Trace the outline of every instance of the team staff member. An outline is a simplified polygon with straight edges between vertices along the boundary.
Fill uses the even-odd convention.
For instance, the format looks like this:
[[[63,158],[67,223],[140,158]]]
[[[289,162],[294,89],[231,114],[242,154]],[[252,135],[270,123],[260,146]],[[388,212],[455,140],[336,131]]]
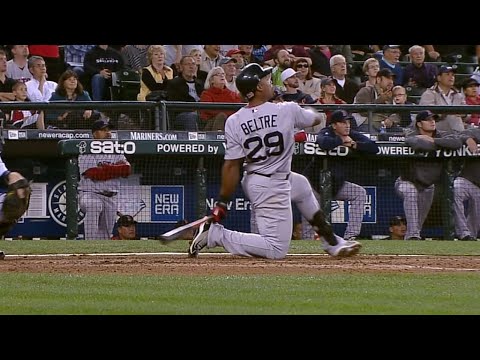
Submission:
[[[366,198],[366,190],[361,186],[353,182],[357,168],[354,164],[359,161],[356,159],[335,159],[331,158],[329,161],[330,169],[332,173],[332,192],[334,200],[342,200],[351,202],[349,214],[349,221],[345,231],[344,238],[348,241],[355,241],[357,236],[360,234]],[[377,144],[359,132],[351,129],[351,121],[355,121],[352,115],[343,110],[337,110],[332,113],[330,120],[330,125],[320,131],[317,137],[317,142],[322,150],[330,150],[343,145],[356,152],[368,154],[376,154],[379,149]]]
[[[455,229],[458,239],[464,241],[476,241],[477,236],[480,229],[480,160],[476,157],[465,157],[463,167],[454,181],[454,209]],[[465,141],[470,151],[474,154],[478,154],[478,148],[477,144],[480,143],[480,128],[466,130],[462,133],[462,137]],[[465,215],[464,201],[468,201],[467,212]]]
[[[301,129],[319,124],[320,119],[319,114],[314,111],[301,108],[297,103],[289,102],[275,104],[268,101],[274,96],[271,75],[272,68],[263,69],[260,65],[253,63],[246,66],[236,79],[237,88],[248,101],[248,105],[242,108],[228,118],[225,125],[226,147],[219,198],[213,210],[213,223],[202,225],[188,250],[190,257],[197,256],[201,249],[222,246],[233,255],[252,256],[273,259],[283,259],[289,250],[292,228],[291,188],[289,179],[291,172],[291,163],[294,147],[294,128]],[[217,222],[225,217],[227,208],[226,204],[234,192],[240,177],[240,170],[246,160],[244,187],[255,211],[259,234],[243,233],[226,229]],[[334,236],[331,241],[337,241]]]
[[[115,222],[118,205],[117,200],[117,195],[119,190],[120,182],[119,178],[129,176],[131,172],[131,167],[124,155],[114,154],[87,154],[79,156],[79,166],[81,177],[78,189],[79,193],[80,207],[85,212],[84,227],[85,239],[92,240],[111,239],[113,229]],[[111,138],[111,125],[106,121],[101,119],[94,122],[92,128],[93,138],[98,140]]]
[[[389,228],[390,236],[385,240],[404,240],[405,238],[406,231],[407,227],[407,223],[405,218],[400,216],[395,216],[390,220],[389,224]]]
[[[418,158],[407,161],[406,167],[401,170],[401,175],[396,179],[395,186],[395,191],[403,200],[403,204],[407,222],[407,231],[405,237],[406,240],[422,240],[420,233],[433,201],[435,186],[434,184],[440,180],[446,163],[445,159]],[[440,117],[428,110],[418,112],[416,119],[416,130],[410,133],[406,138],[405,143],[415,150],[422,151],[433,151],[439,149],[459,149],[462,145],[462,141],[459,136],[442,131],[436,130],[436,120]]]
[[[136,230],[136,225],[137,223],[131,215],[121,215],[117,221],[118,236],[112,237],[112,240],[133,240],[137,239]]]

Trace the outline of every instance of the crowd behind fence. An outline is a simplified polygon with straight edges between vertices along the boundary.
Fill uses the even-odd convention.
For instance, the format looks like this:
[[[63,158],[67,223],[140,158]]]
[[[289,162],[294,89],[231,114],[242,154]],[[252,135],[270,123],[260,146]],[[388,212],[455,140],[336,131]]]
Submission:
[[[177,114],[187,111],[198,112],[205,109],[218,110],[229,110],[234,111],[246,105],[235,103],[199,103],[164,101],[156,102],[118,101],[100,102],[94,101],[88,102],[78,101],[69,103],[61,102],[1,102],[1,110],[6,113],[16,110],[36,110],[43,111],[47,114],[51,111],[80,111],[86,109],[93,109],[109,120],[116,129],[129,130],[174,131],[174,124]],[[437,105],[433,106],[421,105],[398,105],[376,104],[312,104],[308,106],[320,112],[326,112],[340,109],[344,109],[351,113],[367,113],[369,129],[368,133],[374,134],[372,126],[372,118],[375,113],[389,114],[396,113],[411,113],[414,119],[415,114],[423,110],[430,110],[438,114],[469,114],[480,113],[480,105],[453,105],[449,106]],[[65,130],[90,129],[88,126],[78,126],[74,123],[70,128],[52,128],[46,120],[45,124],[46,130],[52,131]]]

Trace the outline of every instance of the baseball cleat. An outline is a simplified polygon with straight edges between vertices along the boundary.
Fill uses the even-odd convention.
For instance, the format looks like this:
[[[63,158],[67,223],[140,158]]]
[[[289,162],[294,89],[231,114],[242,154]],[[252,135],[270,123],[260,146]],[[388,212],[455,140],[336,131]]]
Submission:
[[[205,222],[206,223],[203,223],[199,226],[198,231],[191,243],[188,250],[188,256],[191,257],[197,257],[199,252],[204,248],[207,246],[208,241],[208,237],[209,223]]]
[[[338,243],[334,246],[330,245],[322,238],[322,246],[325,251],[330,255],[334,257],[349,257],[358,254],[362,246],[358,241],[347,241],[335,234]]]

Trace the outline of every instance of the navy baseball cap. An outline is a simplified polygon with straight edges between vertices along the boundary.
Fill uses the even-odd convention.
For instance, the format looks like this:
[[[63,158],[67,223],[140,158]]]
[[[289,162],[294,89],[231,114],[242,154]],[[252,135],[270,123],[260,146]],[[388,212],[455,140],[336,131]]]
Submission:
[[[443,66],[440,66],[438,71],[438,75],[445,73],[451,72],[456,73],[456,69],[455,69],[451,66],[445,65],[441,65]]]
[[[407,224],[406,218],[401,216],[394,216],[394,217],[390,219],[389,225],[391,226],[398,225]]]
[[[383,51],[391,49],[399,49],[400,47],[400,45],[384,45],[383,47]]]
[[[98,119],[100,120],[96,120],[92,125],[92,132],[106,128],[112,129],[111,128],[113,127],[111,123],[109,123],[109,121],[105,119]]]
[[[347,111],[343,110],[335,110],[332,114],[330,118],[330,123],[341,122],[343,122],[347,120],[352,120],[354,119],[352,115],[350,115]]]
[[[117,225],[120,226],[128,226],[137,223],[131,215],[121,215],[117,221]]]
[[[416,117],[416,122],[423,121],[433,117],[433,119],[438,120],[439,116],[439,115],[433,113],[429,110],[426,110],[419,112]]]

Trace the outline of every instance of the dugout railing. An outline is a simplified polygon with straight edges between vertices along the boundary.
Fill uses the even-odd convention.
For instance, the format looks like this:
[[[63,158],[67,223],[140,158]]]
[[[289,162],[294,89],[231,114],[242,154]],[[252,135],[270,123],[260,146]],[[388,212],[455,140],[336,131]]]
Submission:
[[[68,111],[76,113],[79,118],[83,110],[88,109],[96,110],[98,116],[108,117],[115,129],[126,130],[173,131],[175,119],[179,113],[189,111],[200,112],[204,110],[224,110],[235,111],[245,105],[244,103],[228,103],[178,102],[164,101],[154,102],[150,101],[142,102],[135,101],[83,102],[1,102],[0,109],[3,113],[7,114],[15,110],[36,110],[45,112],[45,130],[40,132],[46,131],[50,133],[79,131],[88,134],[92,120],[73,119],[71,124],[63,124],[51,119],[50,114],[62,113]],[[311,104],[306,106],[311,107],[320,112],[344,109],[352,113],[366,113],[368,121],[368,133],[376,133],[372,127],[373,114],[403,113],[407,112],[414,114],[423,110],[430,110],[439,114],[451,113],[456,114],[465,114],[480,113],[480,105],[441,106],[411,105],[362,104]],[[25,139],[37,139],[39,130],[30,128],[26,129],[10,128],[14,130],[26,130]],[[5,119],[1,124],[4,130],[8,128]],[[202,131],[201,123],[198,131]]]

